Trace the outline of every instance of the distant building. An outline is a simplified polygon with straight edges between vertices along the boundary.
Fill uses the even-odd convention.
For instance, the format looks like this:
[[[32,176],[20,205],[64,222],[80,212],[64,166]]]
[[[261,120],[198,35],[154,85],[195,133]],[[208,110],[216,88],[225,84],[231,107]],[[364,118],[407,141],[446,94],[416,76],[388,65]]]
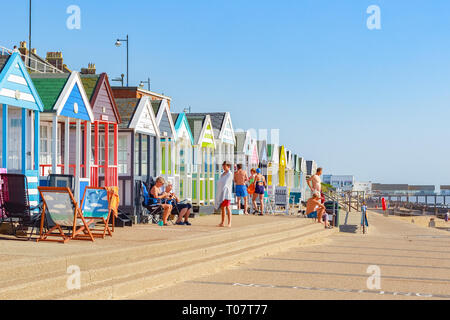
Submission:
[[[450,185],[441,185],[440,188],[440,194],[443,195],[450,195]]]
[[[341,191],[352,191],[354,187],[355,183],[355,179],[353,175],[323,175],[322,182],[333,186],[336,190]]]
[[[365,192],[366,195],[368,195],[372,194],[372,183],[370,182],[357,182],[357,180],[354,184],[352,192],[353,191]]]
[[[397,184],[386,184],[372,183],[372,191],[374,195],[407,195],[411,196],[422,195],[435,195],[435,185],[419,185]]]

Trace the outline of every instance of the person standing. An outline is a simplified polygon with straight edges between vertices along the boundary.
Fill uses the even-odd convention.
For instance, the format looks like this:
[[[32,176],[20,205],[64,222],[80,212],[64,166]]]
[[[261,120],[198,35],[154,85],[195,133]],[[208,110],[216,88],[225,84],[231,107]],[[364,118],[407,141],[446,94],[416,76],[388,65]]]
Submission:
[[[253,212],[251,213],[255,214],[257,209],[257,208],[253,199],[254,198],[255,186],[254,182],[255,180],[256,175],[256,171],[253,167],[250,171],[250,176],[248,180],[249,181],[249,185],[247,190],[248,192],[249,198],[252,202],[252,208]]]
[[[241,209],[241,198],[243,199],[244,203],[244,214],[248,215],[248,195],[246,183],[248,180],[248,176],[246,171],[242,169],[242,164],[238,164],[237,167],[237,171],[236,171],[234,176],[234,180],[236,187],[236,195],[237,199],[238,209]]]
[[[264,199],[265,189],[267,185],[265,179],[265,177],[261,174],[261,170],[259,169],[260,168],[256,169],[256,175],[254,179],[255,189],[255,191],[252,199],[254,208],[257,208],[256,199],[259,198],[260,202],[260,210],[259,215],[264,215]]]
[[[224,171],[221,176],[217,183],[216,191],[215,206],[216,209],[221,209],[221,222],[217,227],[224,227],[225,219],[225,213],[227,214],[228,220],[228,227],[231,228],[231,205],[232,195],[233,175],[231,172],[231,166],[226,160],[222,166]]]
[[[321,184],[321,180],[320,176],[322,175],[323,168],[319,168],[315,171],[317,172],[307,180],[307,183],[312,193],[316,192],[317,191],[321,196],[322,191]]]

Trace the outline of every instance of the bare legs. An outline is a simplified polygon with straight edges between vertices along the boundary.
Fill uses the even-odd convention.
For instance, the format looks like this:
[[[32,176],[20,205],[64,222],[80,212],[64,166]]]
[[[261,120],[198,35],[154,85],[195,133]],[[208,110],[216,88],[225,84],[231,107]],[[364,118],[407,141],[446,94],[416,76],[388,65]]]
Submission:
[[[181,210],[178,218],[176,222],[178,223],[183,221],[183,217],[185,222],[189,222],[188,221],[190,214],[190,210],[189,208],[185,208]]]
[[[254,212],[257,211],[258,206],[257,205],[256,203],[257,195],[255,192],[252,196],[252,200],[253,210]]]
[[[231,227],[231,211],[230,206],[223,207],[222,205],[221,210],[221,224],[217,225],[220,227],[224,227],[225,221],[225,210],[227,215],[228,221],[228,227]]]
[[[246,197],[242,197],[244,201],[244,214],[247,215],[248,213],[248,198]],[[238,210],[239,209],[240,211],[241,205],[241,197],[237,197]]]
[[[167,224],[167,220],[172,210],[172,205],[166,204],[162,204],[163,210],[164,208],[163,217],[163,222],[165,226]]]
[[[319,208],[317,211],[317,213],[318,223],[322,223],[322,217],[325,211],[325,208]],[[325,223],[326,225],[326,222]]]
[[[263,215],[264,215],[264,194],[259,194],[260,203],[261,211],[260,213]]]

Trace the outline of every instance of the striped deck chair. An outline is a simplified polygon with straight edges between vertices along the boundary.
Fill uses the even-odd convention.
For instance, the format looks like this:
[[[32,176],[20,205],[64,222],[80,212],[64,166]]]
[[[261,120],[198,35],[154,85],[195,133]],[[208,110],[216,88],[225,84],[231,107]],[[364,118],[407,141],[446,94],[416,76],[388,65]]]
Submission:
[[[83,215],[87,219],[91,219],[102,224],[102,229],[96,229],[96,223],[94,223],[94,228],[90,228],[92,233],[94,237],[103,238],[107,235],[112,237],[112,232],[109,226],[109,222],[111,217],[112,209],[110,203],[110,196],[107,188],[86,187],[84,193],[81,208]]]
[[[96,221],[93,218],[86,221],[80,208],[75,200],[73,195],[69,188],[47,187],[38,187],[39,192],[44,203],[41,217],[40,232],[40,238],[36,241],[49,241],[65,243],[72,239],[81,240],[87,240],[94,241],[94,237],[88,226]],[[44,223],[47,213],[55,225],[46,232],[44,234]],[[64,233],[63,228],[68,228],[72,230],[70,233]],[[52,239],[49,237],[58,237],[62,239]]]

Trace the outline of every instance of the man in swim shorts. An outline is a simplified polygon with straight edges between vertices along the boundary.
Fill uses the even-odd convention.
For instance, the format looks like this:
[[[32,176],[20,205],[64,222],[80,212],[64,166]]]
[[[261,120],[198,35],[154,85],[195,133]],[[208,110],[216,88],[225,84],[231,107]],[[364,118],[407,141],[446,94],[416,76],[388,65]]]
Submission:
[[[242,164],[238,164],[237,167],[238,170],[235,173],[234,178],[236,194],[237,199],[238,209],[240,209],[241,203],[241,198],[243,198],[244,202],[244,214],[248,214],[247,210],[248,206],[248,195],[246,183],[248,180],[247,172],[242,169]]]
[[[325,206],[321,203],[321,199],[320,194],[316,191],[315,193],[314,191],[312,198],[311,198],[307,201],[306,212],[307,216],[310,217],[317,217],[317,221],[318,223],[322,223],[322,219],[324,219],[324,224],[326,229],[328,226],[328,214],[326,213]]]

